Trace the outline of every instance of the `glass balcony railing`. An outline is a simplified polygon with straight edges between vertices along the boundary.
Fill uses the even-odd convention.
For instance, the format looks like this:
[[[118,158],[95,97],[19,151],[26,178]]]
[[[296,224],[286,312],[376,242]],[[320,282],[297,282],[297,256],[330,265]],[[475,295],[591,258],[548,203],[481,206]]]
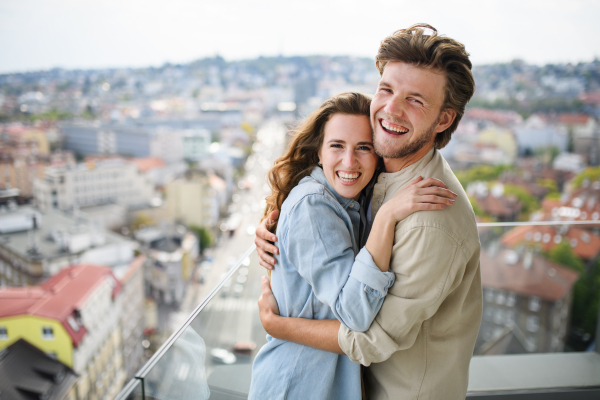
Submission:
[[[598,296],[588,292],[599,283],[598,251],[600,247],[600,222],[552,221],[548,222],[500,223],[479,223],[479,231],[482,248],[481,263],[484,308],[481,327],[471,365],[468,399],[600,399],[600,358],[598,334],[595,338],[590,336],[590,308],[597,307]],[[267,339],[258,315],[257,300],[260,294],[260,277],[266,273],[258,264],[255,246],[251,245],[215,287],[118,395],[116,399],[214,399],[221,400],[246,399],[250,385],[252,361],[257,352]]]

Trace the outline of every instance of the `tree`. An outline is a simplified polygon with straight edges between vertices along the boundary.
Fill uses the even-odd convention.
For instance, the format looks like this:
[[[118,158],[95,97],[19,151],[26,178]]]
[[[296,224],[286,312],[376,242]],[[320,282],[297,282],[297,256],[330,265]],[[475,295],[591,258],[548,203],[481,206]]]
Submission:
[[[195,233],[198,238],[200,245],[201,252],[203,253],[205,249],[211,246],[213,242],[213,238],[209,230],[203,227],[194,226],[190,226],[190,230],[191,230]]]
[[[575,254],[568,242],[563,241],[550,251],[549,256],[551,260],[579,273],[579,278],[574,287],[572,315],[571,323],[574,327],[581,328],[585,331],[593,335],[595,334],[600,302],[600,259],[591,271],[587,271],[582,260]]]

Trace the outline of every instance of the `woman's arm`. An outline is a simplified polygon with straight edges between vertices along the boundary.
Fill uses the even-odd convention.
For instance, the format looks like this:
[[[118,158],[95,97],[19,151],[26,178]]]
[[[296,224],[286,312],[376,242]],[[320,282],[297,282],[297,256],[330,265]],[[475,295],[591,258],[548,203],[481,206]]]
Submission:
[[[374,220],[368,240],[365,246],[373,259],[373,261],[381,271],[388,271],[394,239],[395,224],[415,212],[425,210],[442,210],[448,205],[452,205],[457,195],[446,188],[442,181],[433,178],[423,179],[418,177],[400,190],[387,202],[379,210]]]

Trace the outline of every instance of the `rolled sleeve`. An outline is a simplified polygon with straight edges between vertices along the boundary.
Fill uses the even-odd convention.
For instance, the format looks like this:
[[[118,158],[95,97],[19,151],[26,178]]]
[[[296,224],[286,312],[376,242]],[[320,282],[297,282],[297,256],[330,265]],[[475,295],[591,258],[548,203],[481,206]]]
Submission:
[[[367,366],[374,362],[386,361],[394,352],[409,348],[413,345],[424,321],[432,317],[446,297],[456,286],[462,276],[466,262],[458,244],[442,230],[428,227],[416,227],[396,234],[397,242],[394,246],[391,269],[400,277],[390,289],[378,315],[368,330],[362,334],[341,325],[338,335],[338,342],[342,350],[354,361]],[[430,247],[431,242],[436,244],[436,250],[432,251]]]
[[[383,297],[386,295],[389,288],[395,281],[395,274],[389,271],[383,272],[376,266],[371,255],[365,247],[363,247],[358,254],[353,265],[350,277],[365,285],[364,290],[371,292],[378,297]]]

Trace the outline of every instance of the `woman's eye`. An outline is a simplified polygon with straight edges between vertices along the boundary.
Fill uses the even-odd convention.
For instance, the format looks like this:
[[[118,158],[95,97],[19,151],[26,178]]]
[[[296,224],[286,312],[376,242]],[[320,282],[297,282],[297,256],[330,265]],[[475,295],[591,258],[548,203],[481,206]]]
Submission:
[[[370,151],[373,149],[369,146],[361,146],[357,149],[359,150],[364,151]]]
[[[331,147],[334,148],[342,148],[342,145],[340,144],[331,144]]]

